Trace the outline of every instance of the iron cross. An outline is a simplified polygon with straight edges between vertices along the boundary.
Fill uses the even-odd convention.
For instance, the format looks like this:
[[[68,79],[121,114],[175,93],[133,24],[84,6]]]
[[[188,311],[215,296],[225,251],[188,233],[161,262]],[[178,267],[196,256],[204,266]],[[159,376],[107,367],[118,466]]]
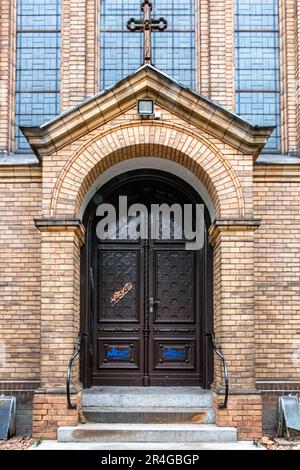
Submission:
[[[148,0],[144,0],[141,5],[141,10],[143,13],[143,19],[137,20],[134,18],[129,19],[127,23],[127,29],[132,32],[144,32],[144,64],[152,64],[151,35],[152,31],[157,31],[161,32],[165,31],[168,25],[167,20],[162,17],[158,19],[151,18],[152,5],[152,1]]]

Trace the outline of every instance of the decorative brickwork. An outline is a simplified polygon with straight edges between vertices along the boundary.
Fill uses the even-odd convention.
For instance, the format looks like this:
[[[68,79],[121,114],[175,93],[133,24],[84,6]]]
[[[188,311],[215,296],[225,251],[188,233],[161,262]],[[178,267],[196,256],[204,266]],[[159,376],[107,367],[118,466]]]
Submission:
[[[70,214],[78,215],[83,197],[96,178],[111,165],[123,160],[137,156],[149,155],[172,160],[177,162],[189,169],[193,168],[193,172],[200,178],[207,188],[215,205],[217,213],[221,215],[232,214],[238,217],[244,213],[244,202],[238,179],[234,171],[219,151],[204,138],[186,131],[178,126],[145,122],[138,126],[134,123],[113,128],[90,141],[73,156],[61,173],[53,193],[51,204],[51,217]],[[224,190],[226,184],[226,197],[220,198],[221,185]],[[81,176],[74,181],[74,171]]]

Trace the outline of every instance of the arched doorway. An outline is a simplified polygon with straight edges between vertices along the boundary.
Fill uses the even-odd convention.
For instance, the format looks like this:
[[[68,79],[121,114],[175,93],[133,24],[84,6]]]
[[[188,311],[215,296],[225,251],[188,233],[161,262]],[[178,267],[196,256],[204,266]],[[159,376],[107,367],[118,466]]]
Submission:
[[[86,243],[81,252],[81,328],[86,334],[81,356],[81,379],[85,388],[97,385],[192,386],[210,387],[213,377],[212,349],[204,334],[212,329],[212,255],[208,240],[208,228],[211,223],[207,209],[204,209],[204,245],[198,250],[187,249],[183,230],[182,237],[178,236],[175,217],[170,218],[170,238],[153,237],[151,227],[153,220],[152,207],[163,204],[180,206],[183,210],[188,205],[204,204],[199,195],[189,184],[179,178],[164,171],[142,169],[125,173],[112,179],[97,191],[86,208],[83,220],[86,230]],[[119,207],[120,196],[127,198],[127,207],[140,203],[147,209],[142,220],[147,219],[147,235],[133,239],[118,239],[119,231],[135,228],[142,229],[135,217],[123,218]],[[102,204],[109,204],[116,209],[116,227],[106,239],[99,238],[98,225],[102,219],[96,209]],[[164,228],[165,219],[161,214],[159,221],[159,235]],[[193,210],[193,227],[195,231],[196,214]]]

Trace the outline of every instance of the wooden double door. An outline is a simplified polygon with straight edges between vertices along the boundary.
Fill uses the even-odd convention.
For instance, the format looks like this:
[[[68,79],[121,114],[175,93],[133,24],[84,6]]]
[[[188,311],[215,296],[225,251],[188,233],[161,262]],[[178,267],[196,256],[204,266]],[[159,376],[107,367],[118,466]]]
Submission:
[[[95,211],[91,211],[89,234],[89,251],[85,250],[82,275],[87,277],[83,288],[90,294],[85,297],[84,315],[82,321],[88,331],[88,335],[83,349],[82,370],[83,380],[86,386],[101,385],[134,385],[179,386],[183,385],[208,386],[211,366],[210,354],[205,335],[210,321],[207,286],[208,248],[206,242],[201,250],[186,250],[185,240],[171,240],[150,239],[151,204],[191,203],[191,195],[166,177],[151,174],[127,175],[126,180],[118,181],[101,194],[101,200],[117,206],[119,195],[127,195],[129,204],[142,202],[149,210],[149,235],[148,239],[126,240],[100,240],[95,236],[97,220]]]

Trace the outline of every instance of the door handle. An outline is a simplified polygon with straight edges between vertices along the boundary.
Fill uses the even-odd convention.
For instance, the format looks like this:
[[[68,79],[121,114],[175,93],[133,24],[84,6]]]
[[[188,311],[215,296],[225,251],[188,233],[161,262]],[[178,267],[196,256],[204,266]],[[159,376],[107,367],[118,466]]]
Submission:
[[[159,301],[158,300],[154,300],[154,298],[149,298],[149,313],[154,313],[154,306],[159,304]]]

